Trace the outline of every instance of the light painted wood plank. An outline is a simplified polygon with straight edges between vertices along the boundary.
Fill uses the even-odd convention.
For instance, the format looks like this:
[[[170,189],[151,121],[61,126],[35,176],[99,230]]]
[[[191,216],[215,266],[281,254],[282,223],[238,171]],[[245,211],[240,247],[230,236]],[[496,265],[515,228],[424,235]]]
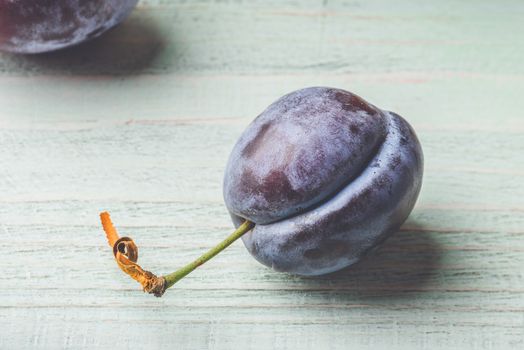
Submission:
[[[63,52],[25,57],[0,54],[0,270],[0,349],[98,348],[265,349],[521,349],[524,345],[524,186],[524,117],[524,65],[522,40],[524,5],[521,1],[402,1],[241,0],[148,0],[120,27],[96,41]],[[168,272],[200,254],[230,232],[231,224],[222,201],[221,184],[227,155],[244,127],[271,102],[288,91],[311,85],[335,86],[352,90],[381,107],[399,112],[413,124],[423,144],[427,166],[420,201],[403,228],[357,267],[319,278],[302,278],[274,272],[255,262],[239,242],[157,300],[141,293],[137,285],[119,272],[98,224],[98,211],[109,209],[122,234],[133,236],[139,245],[142,265],[160,273]]]

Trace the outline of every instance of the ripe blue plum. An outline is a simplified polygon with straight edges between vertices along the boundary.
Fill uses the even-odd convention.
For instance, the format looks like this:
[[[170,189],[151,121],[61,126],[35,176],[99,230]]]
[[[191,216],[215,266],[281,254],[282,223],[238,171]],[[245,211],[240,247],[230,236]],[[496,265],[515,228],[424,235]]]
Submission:
[[[71,46],[86,40],[94,38],[121,22],[132,10],[139,0],[0,0],[0,50],[18,53],[38,53],[55,50]]]
[[[423,156],[421,146],[413,129],[403,118],[392,112],[382,110],[348,91],[324,87],[312,87],[293,92],[281,98],[270,106],[249,125],[232,150],[224,176],[224,199],[236,227],[247,219],[257,225],[242,238],[246,247],[258,261],[277,270],[302,275],[318,275],[333,272],[357,262],[369,251],[398,229],[413,209],[421,187],[423,171]]]

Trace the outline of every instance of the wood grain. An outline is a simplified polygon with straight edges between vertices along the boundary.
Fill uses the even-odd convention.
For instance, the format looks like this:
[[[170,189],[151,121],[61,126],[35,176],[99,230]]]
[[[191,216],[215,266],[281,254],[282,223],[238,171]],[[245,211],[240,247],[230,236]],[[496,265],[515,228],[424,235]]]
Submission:
[[[523,1],[413,1],[230,0],[145,0],[124,24],[96,41],[69,50],[37,56],[0,55],[0,255],[0,349],[110,348],[255,349],[517,349],[524,347],[524,120],[524,43],[517,34],[524,30]],[[114,262],[98,222],[98,212],[109,209],[121,235],[131,235],[140,247],[140,265],[159,273],[171,272],[226,236],[233,229],[222,201],[222,177],[228,153],[245,126],[277,97],[294,89],[316,85],[336,86],[354,91],[379,106],[400,113],[412,123],[421,139],[426,159],[424,185],[418,204],[402,230],[356,267],[323,277],[303,278],[273,272],[253,260],[239,242],[181,282],[160,300],[141,293],[135,282],[125,278]]]

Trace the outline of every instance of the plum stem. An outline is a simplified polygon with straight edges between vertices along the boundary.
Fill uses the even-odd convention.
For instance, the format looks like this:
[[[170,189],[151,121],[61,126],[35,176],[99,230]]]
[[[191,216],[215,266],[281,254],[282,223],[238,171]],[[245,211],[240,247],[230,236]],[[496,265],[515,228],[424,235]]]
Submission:
[[[251,222],[246,220],[243,224],[238,227],[234,232],[221,242],[198,258],[192,262],[183,267],[176,271],[170,274],[163,276],[166,282],[165,289],[169,288],[200,266],[211,259],[253,228],[255,224]]]
[[[251,230],[256,224],[247,220],[241,225],[230,235],[224,240],[197,259],[176,271],[168,275],[159,277],[149,271],[145,270],[137,263],[138,259],[138,248],[131,238],[127,237],[120,237],[112,222],[108,212],[104,212],[100,214],[101,222],[109,245],[112,249],[116,261],[121,270],[142,285],[144,291],[159,297],[163,295],[165,291],[198,267],[208,261],[229,246],[243,235]]]

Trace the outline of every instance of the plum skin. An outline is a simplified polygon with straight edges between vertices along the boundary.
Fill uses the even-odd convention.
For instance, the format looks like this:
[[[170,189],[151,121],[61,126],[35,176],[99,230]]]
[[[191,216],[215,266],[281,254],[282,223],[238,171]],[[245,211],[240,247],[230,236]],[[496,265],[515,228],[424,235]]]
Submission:
[[[119,23],[131,12],[139,0],[0,0],[0,50],[9,52],[30,54],[52,51],[71,46],[96,37]]]
[[[224,200],[236,227],[246,219],[255,222],[255,228],[243,236],[243,242],[250,253],[260,262],[279,271],[302,275],[319,275],[334,272],[358,262],[365,254],[395,232],[407,218],[414,206],[422,185],[423,157],[421,146],[413,129],[404,119],[395,113],[382,110],[347,91],[323,87],[314,87],[295,91],[277,100],[250,124],[232,150],[224,177]]]

